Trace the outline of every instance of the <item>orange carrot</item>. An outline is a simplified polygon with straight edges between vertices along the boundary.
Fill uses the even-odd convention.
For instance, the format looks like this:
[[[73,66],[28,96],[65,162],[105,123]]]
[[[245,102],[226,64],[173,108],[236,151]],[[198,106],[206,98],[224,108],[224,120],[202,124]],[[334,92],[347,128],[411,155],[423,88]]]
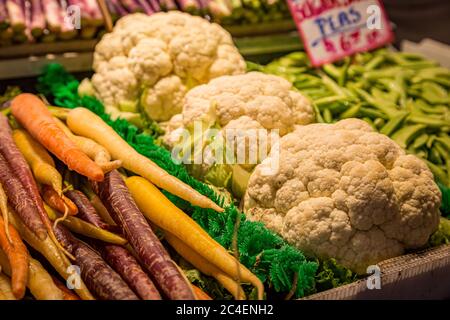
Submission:
[[[9,227],[8,229],[9,221],[8,211],[7,202],[7,197],[1,183],[0,184],[0,211],[2,216],[3,216],[5,228],[5,233],[9,242],[12,243],[12,241],[11,237],[9,233]]]
[[[11,225],[8,226],[11,237],[13,243],[11,244],[8,240],[5,232],[5,228],[3,218],[0,218],[0,246],[7,256],[12,270],[12,289],[14,296],[18,299],[22,299],[24,296],[28,279],[28,271],[29,255],[27,249],[15,228]]]
[[[77,147],[73,141],[60,129],[54,120],[51,113],[46,107],[44,103],[35,95],[25,93],[17,96],[11,101],[11,109],[12,113],[18,122],[29,131],[30,134],[71,169],[95,181],[102,181],[104,177],[102,169]]]
[[[200,288],[194,285],[192,285],[193,290],[197,298],[197,300],[212,300],[212,298],[205,292]]]
[[[65,300],[80,300],[80,299],[73,291],[68,289],[64,284],[55,277],[52,277],[54,283],[62,292],[64,301]]]
[[[47,185],[42,185],[42,196],[45,202],[52,208],[64,214],[67,209],[68,211],[68,215],[76,215],[78,212],[78,208],[70,199],[63,195],[61,196],[51,187]]]

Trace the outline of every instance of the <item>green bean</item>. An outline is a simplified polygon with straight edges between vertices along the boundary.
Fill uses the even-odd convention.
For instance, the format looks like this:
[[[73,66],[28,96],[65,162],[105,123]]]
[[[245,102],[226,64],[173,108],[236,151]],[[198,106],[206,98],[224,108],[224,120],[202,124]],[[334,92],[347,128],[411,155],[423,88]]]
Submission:
[[[378,118],[382,118],[386,120],[389,120],[389,117],[385,114],[384,113],[374,109],[361,106],[359,113],[363,116],[368,117],[372,119]]]
[[[322,116],[319,109],[315,103],[311,104],[313,105],[313,109],[315,114],[316,120],[319,123],[325,123],[325,121]]]
[[[426,127],[425,125],[417,124],[416,125],[412,125],[403,127],[399,130],[394,133],[391,137],[398,145],[404,149],[408,148],[407,147],[413,139],[423,131]]]
[[[345,96],[333,95],[335,96],[330,96],[322,98],[315,100],[315,103],[319,106],[329,104],[335,102],[343,102],[348,101],[348,98]]]
[[[389,118],[395,116],[399,114],[398,110],[396,108],[395,104],[386,104],[386,105],[381,101],[379,101],[373,97],[368,93],[365,91],[361,89],[355,88],[356,91],[360,97],[372,106],[376,108],[380,111],[386,114]]]
[[[436,151],[440,156],[442,158],[444,162],[448,163],[450,160],[450,152],[446,150],[446,149],[437,139],[435,143],[434,142],[434,147]]]
[[[427,160],[425,160],[425,161],[435,177],[442,183],[447,186],[449,185],[449,179],[447,175],[443,169],[439,166]]]
[[[415,107],[426,113],[431,114],[441,114],[441,115],[447,111],[449,109],[444,105],[434,105],[432,106],[422,99],[418,99],[414,101],[414,103]]]
[[[436,118],[429,116],[422,116],[414,114],[412,114],[408,116],[407,121],[411,123],[418,124],[422,124],[426,125],[431,128],[436,128],[438,129],[446,125],[448,125],[448,123],[449,122],[440,120],[440,118]]]
[[[377,129],[372,120],[368,117],[363,117],[362,120],[364,120],[366,122],[376,131]]]
[[[364,66],[366,71],[368,71],[372,70],[376,68],[385,61],[385,56],[383,55],[378,55],[374,57]]]
[[[351,107],[349,108],[340,115],[340,117],[341,119],[352,118],[356,116],[360,110],[361,109],[361,105],[360,103],[356,103]]]
[[[377,118],[374,120],[374,124],[378,130],[382,127],[384,126],[385,122],[385,120],[381,118]]]
[[[394,131],[398,129],[398,128],[403,122],[408,115],[410,113],[405,112],[393,117],[381,128],[380,133],[390,136]]]
[[[442,134],[438,136],[440,137],[436,137],[435,140],[442,144],[447,150],[449,153],[450,151],[450,137],[447,135]]]
[[[450,103],[450,100],[447,91],[443,87],[438,84],[428,81],[426,81],[422,83],[422,92],[421,97],[426,101],[432,104],[446,104]]]
[[[366,72],[363,74],[363,78],[367,80],[377,80],[381,78],[391,78],[396,77],[394,76],[403,70],[399,67],[395,66],[396,67],[390,67],[379,70],[375,70]]]
[[[414,143],[412,145],[414,149],[418,149],[426,145],[426,143],[429,137],[428,134],[425,133],[419,136],[419,137],[415,139]]]
[[[426,146],[429,149],[431,149],[433,144],[434,144],[434,142],[436,139],[437,138],[436,135],[430,135],[427,141]]]
[[[339,86],[336,82],[326,75],[322,73],[321,77],[324,85],[331,91],[340,96],[347,96],[346,92],[344,91],[342,87]]]
[[[435,164],[440,165],[442,165],[444,163],[442,159],[440,154],[435,147],[434,145],[433,148],[430,149],[429,158],[429,160]]]
[[[331,113],[330,109],[324,109],[323,114],[324,121],[327,123],[332,123],[333,121],[332,113]]]

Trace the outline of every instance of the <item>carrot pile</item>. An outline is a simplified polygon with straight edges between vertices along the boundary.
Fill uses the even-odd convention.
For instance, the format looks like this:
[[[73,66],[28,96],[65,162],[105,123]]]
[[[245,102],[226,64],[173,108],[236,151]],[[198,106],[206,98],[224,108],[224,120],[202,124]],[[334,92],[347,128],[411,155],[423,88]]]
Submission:
[[[55,118],[41,99],[33,94],[20,94],[10,102],[10,119],[0,113],[0,242],[0,299],[23,299],[27,291],[37,300],[90,300],[94,299],[113,300],[157,300],[161,299],[188,300],[211,300],[210,296],[198,287],[192,285],[155,232],[156,228],[164,234],[165,239],[181,257],[206,275],[213,277],[237,299],[247,299],[241,284],[252,284],[256,289],[259,299],[263,299],[264,289],[260,280],[214,240],[188,216],[169,201],[158,188],[163,189],[200,207],[214,209],[219,215],[223,210],[212,201],[136,152],[100,118],[83,107],[56,113],[62,119]],[[51,274],[43,266],[50,264],[58,274]],[[38,252],[40,257],[32,257],[33,252]],[[126,173],[139,175],[128,178]],[[47,260],[43,264],[35,258]]]

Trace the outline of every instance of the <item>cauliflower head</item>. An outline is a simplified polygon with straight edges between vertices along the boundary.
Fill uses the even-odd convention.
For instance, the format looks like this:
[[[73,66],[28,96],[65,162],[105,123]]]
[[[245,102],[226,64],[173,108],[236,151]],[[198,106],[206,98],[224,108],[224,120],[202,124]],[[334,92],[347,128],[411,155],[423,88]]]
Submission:
[[[137,112],[139,104],[152,119],[158,121],[165,121],[181,111],[183,98],[188,89],[197,85],[207,83],[210,79],[224,75],[241,74],[245,72],[245,62],[234,45],[230,34],[221,27],[202,18],[175,11],[157,13],[150,16],[139,13],[127,15],[119,20],[111,33],[105,35],[95,48],[93,66],[95,73],[91,80],[97,97],[102,101],[109,112],[116,110],[127,112]]]
[[[307,124],[313,122],[315,118],[312,106],[309,100],[293,88],[292,84],[283,78],[258,72],[251,72],[243,75],[222,76],[212,80],[207,84],[198,86],[190,90],[185,96],[181,115],[176,115],[165,125],[166,133],[163,138],[163,142],[169,147],[174,148],[184,145],[187,141],[179,141],[183,131],[195,132],[195,126],[201,123],[202,127],[211,128],[219,132],[210,140],[204,138],[203,163],[192,166],[191,174],[218,186],[224,186],[238,191],[233,191],[235,196],[241,197],[248,179],[244,178],[253,170],[254,166],[262,161],[267,155],[267,151],[278,138],[294,130],[295,126]],[[225,161],[216,160],[224,158],[214,153],[218,149],[222,150]],[[208,130],[204,130],[204,136],[208,136]],[[187,143],[193,143],[189,139]]]
[[[407,249],[418,248],[426,244],[429,237],[437,228],[439,224],[441,193],[425,163],[415,156],[407,154],[391,139],[374,131],[365,121],[354,119],[346,119],[333,124],[312,124],[298,128],[280,139],[279,148],[272,148],[271,154],[256,168],[250,178],[244,201],[244,210],[250,219],[261,221],[269,228],[278,233],[290,243],[306,253],[323,259],[334,258],[343,265],[359,273],[365,273],[368,266],[401,254]],[[279,161],[278,171],[265,170],[275,160]]]
[[[239,120],[240,117],[248,117],[257,122],[261,127],[269,130],[278,129],[281,136],[293,130],[295,125],[304,125],[314,121],[313,107],[306,97],[294,90],[292,84],[283,78],[258,72],[251,72],[243,75],[222,76],[212,80],[207,84],[194,88],[186,94],[182,112],[184,127],[190,127],[195,121],[202,120],[209,123],[214,121],[222,127],[234,120]],[[205,117],[213,117],[207,120]]]

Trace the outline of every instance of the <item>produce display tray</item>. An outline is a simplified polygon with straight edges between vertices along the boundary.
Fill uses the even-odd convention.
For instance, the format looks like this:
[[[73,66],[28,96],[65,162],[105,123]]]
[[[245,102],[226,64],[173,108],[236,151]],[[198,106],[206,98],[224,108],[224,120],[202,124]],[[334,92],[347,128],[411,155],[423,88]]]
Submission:
[[[367,284],[367,278],[350,284],[309,296],[303,299],[316,300],[338,300],[389,299],[450,299],[450,244],[441,246],[405,255],[383,261],[378,264],[381,271],[381,289],[368,289]]]
[[[83,72],[91,70],[92,60],[92,53],[98,40],[74,40],[72,41],[49,43],[25,44],[0,48],[0,79],[10,79],[37,76],[42,72],[42,67],[50,62],[57,62],[61,64],[70,72]],[[246,59],[257,62],[266,62],[279,55],[290,52],[303,49],[303,47],[296,31],[292,32],[260,36],[244,37],[238,37],[234,38],[235,42],[241,53]]]

